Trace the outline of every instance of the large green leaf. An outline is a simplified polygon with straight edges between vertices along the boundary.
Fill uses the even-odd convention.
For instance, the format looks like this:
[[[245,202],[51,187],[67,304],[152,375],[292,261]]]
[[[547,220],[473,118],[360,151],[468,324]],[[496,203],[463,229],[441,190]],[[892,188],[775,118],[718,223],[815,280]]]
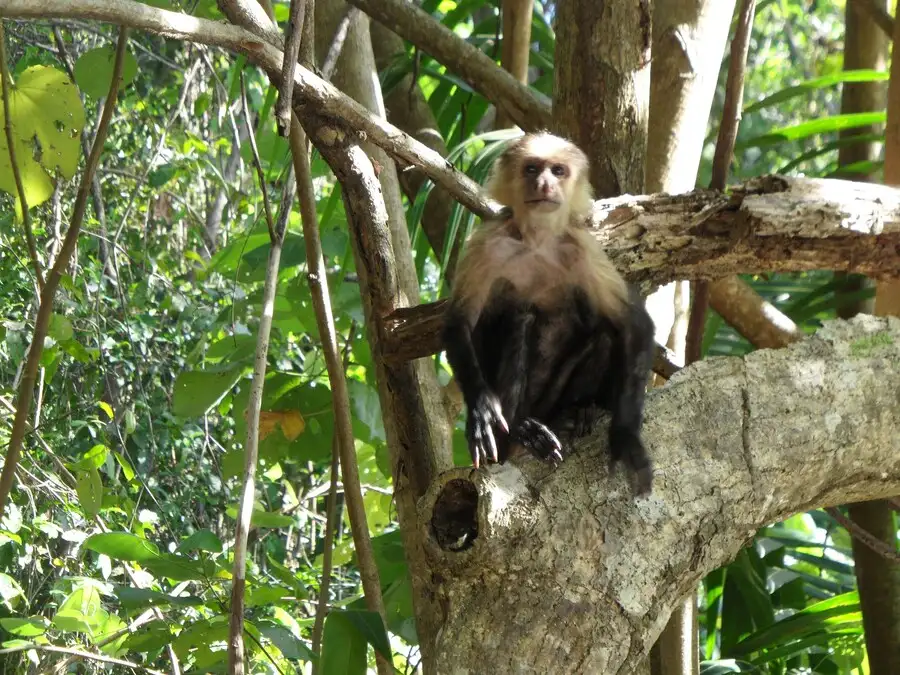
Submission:
[[[67,180],[74,177],[81,151],[80,136],[85,123],[85,114],[77,89],[62,71],[44,65],[36,65],[25,69],[10,92],[9,105],[17,163],[29,208],[41,204],[51,195],[53,188],[50,174],[57,169]],[[18,196],[11,167],[7,138],[4,132],[0,137],[0,188],[15,197],[18,206]],[[0,128],[5,124],[4,110],[0,106]]]
[[[815,604],[789,617],[757,631],[743,638],[733,649],[734,655],[746,655],[759,650],[780,647],[793,640],[806,638],[812,634],[825,632],[834,627],[851,627],[861,625],[861,618],[858,593],[853,591]]]
[[[147,540],[127,532],[111,532],[91,535],[82,544],[83,548],[104,554],[115,560],[142,562],[159,558],[160,554],[158,547]]]
[[[796,85],[785,88],[758,101],[745,106],[743,111],[745,115],[786,101],[814,90],[832,86],[845,82],[870,82],[887,81],[889,77],[889,72],[873,70],[842,70],[825,76],[809,79]]]
[[[809,121],[774,130],[752,138],[740,141],[735,146],[735,150],[745,150],[749,148],[769,146],[789,141],[795,141],[816,135],[884,123],[887,114],[883,112],[871,112],[869,113],[854,113],[825,116]]]
[[[323,675],[362,675],[366,673],[366,656],[367,642],[352,623],[345,616],[345,612],[338,610],[332,610],[326,618],[324,626],[319,667],[319,672]]]
[[[243,365],[229,366],[214,370],[200,370],[183,372],[178,377],[174,386],[172,408],[174,414],[183,417],[195,417],[204,415],[223,398],[238,381],[241,377],[245,369]]]

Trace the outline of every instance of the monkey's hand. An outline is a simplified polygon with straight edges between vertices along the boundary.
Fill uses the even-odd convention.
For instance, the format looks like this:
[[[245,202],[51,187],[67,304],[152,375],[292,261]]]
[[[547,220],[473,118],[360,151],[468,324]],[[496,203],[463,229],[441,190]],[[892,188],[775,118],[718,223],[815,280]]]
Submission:
[[[557,466],[562,462],[561,450],[562,446],[556,435],[545,425],[533,418],[526,418],[519,423],[513,435],[515,440],[528,448],[540,458]]]
[[[494,462],[498,461],[497,443],[494,434],[494,427],[499,426],[508,434],[508,425],[502,413],[502,407],[496,396],[486,391],[478,395],[474,405],[470,408],[466,424],[466,435],[475,468],[479,467],[482,461],[486,463],[490,458]]]

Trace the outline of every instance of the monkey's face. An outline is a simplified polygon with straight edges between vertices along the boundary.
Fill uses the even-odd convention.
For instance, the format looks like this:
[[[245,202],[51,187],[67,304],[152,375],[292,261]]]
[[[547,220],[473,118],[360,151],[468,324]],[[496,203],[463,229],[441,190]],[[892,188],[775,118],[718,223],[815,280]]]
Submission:
[[[526,211],[542,213],[554,213],[569,202],[572,182],[572,172],[569,165],[553,158],[547,159],[535,157],[524,158],[521,167],[520,183],[521,187],[521,202]]]

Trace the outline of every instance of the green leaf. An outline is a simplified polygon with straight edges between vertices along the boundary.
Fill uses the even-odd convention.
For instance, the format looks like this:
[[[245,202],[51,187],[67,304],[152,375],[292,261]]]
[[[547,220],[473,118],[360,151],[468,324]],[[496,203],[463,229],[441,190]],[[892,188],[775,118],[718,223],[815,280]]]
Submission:
[[[828,87],[844,82],[869,82],[886,81],[889,77],[889,72],[872,70],[842,70],[825,76],[806,80],[796,85],[785,88],[773,94],[746,106],[743,111],[744,115],[766,108],[817,89]]]
[[[94,517],[99,513],[102,503],[102,483],[100,475],[96,468],[93,467],[76,473],[76,492],[82,508],[89,517]]]
[[[165,185],[174,177],[177,172],[179,167],[175,164],[169,163],[152,170],[148,176],[148,184],[154,188],[159,188]]]
[[[326,618],[323,632],[319,672],[323,675],[361,675],[367,673],[366,662],[366,641],[356,628],[344,615],[340,610],[332,610]]]
[[[196,417],[204,415],[223,398],[228,391],[238,382],[243,372],[243,367],[230,367],[224,370],[190,371],[181,373],[175,381],[172,408],[175,415],[182,417]]]
[[[115,560],[141,562],[158,559],[160,555],[159,549],[152,542],[127,532],[110,532],[91,535],[82,544],[83,548],[104,554]]]
[[[183,607],[204,605],[203,600],[196,596],[173,596],[153,590],[137,588],[121,585],[115,585],[113,591],[124,608],[131,609],[146,609],[152,607],[165,607],[170,605]]]
[[[275,512],[268,512],[254,507],[251,518],[251,526],[277,528],[289,527],[295,523],[294,517]],[[237,507],[230,507],[226,509],[226,514],[231,518],[236,520],[237,516]]]
[[[162,554],[159,558],[146,561],[144,566],[158,577],[166,577],[177,581],[204,580],[211,578],[216,572],[217,568],[215,564],[210,561],[198,561],[182,556],[170,554]]]
[[[830,116],[825,116],[806,122],[779,129],[736,143],[735,150],[744,150],[755,147],[764,147],[784,142],[800,140],[814,135],[835,132],[842,130],[884,123],[886,116],[886,112],[871,112],[869,113],[854,113]]]
[[[267,621],[263,621],[258,624],[261,632],[267,638],[279,649],[284,657],[291,660],[296,660],[314,662],[316,659],[316,655],[302,640],[297,637],[286,627]]]
[[[183,658],[194,646],[208,645],[214,642],[227,640],[229,628],[229,617],[220,615],[212,618],[197,621],[184,629],[173,642],[173,647],[178,655]]]
[[[28,618],[6,618],[0,619],[0,626],[9,633],[18,637],[25,638],[32,638],[45,633],[49,626],[49,622],[44,617],[37,616]]]
[[[257,586],[248,590],[245,597],[246,606],[248,607],[269,605],[277,602],[290,595],[290,591],[284,587],[276,586]]]
[[[74,176],[81,152],[80,135],[85,125],[85,113],[77,90],[62,71],[48,66],[36,65],[28,68],[21,74],[11,92],[9,104],[17,162],[29,208],[45,202],[53,192],[53,184],[49,174],[58,169],[65,178],[70,179]],[[18,210],[18,196],[11,167],[6,133],[0,135],[0,189],[15,196]],[[4,111],[0,106],[0,127],[5,125]]]
[[[24,597],[24,593],[18,582],[11,576],[5,573],[0,572],[0,597],[6,605],[12,607],[17,599]]]
[[[789,617],[757,631],[741,640],[732,650],[735,655],[745,655],[761,649],[769,649],[783,645],[792,640],[808,636],[814,633],[824,631],[838,624],[861,625],[861,617],[858,592],[852,591],[809,606]]]
[[[116,451],[114,455],[117,461],[121,467],[127,481],[130,482],[134,479],[135,473],[131,465],[125,457],[120,452]]]
[[[175,637],[166,622],[161,620],[154,620],[138,629],[135,633],[129,636],[125,643],[126,648],[130,651],[142,653],[150,652],[158,650],[170,643]]]
[[[66,342],[72,339],[74,335],[74,329],[69,319],[59,314],[53,313],[51,316],[50,324],[48,328],[48,335],[57,342]]]
[[[96,469],[103,465],[106,460],[109,450],[105,445],[97,444],[88,451],[84,453],[78,462],[69,465],[70,469],[76,471],[89,471],[92,469]]]
[[[99,592],[94,585],[90,584],[76,588],[59,607],[53,619],[53,625],[60,630],[72,632],[83,632],[93,636],[96,629],[100,628],[107,618],[107,613],[102,607]]]
[[[98,47],[85,52],[76,62],[74,68],[75,81],[85,93],[96,99],[107,96],[112,82],[116,53],[115,49],[111,47]],[[126,51],[124,55],[119,92],[133,80],[137,72],[137,61],[130,52]]]
[[[352,626],[367,643],[372,645],[375,650],[389,661],[392,657],[390,645],[383,621],[378,613],[366,610],[333,610],[329,615],[329,619],[335,614],[339,615]]]
[[[201,550],[213,553],[221,553],[223,550],[223,545],[220,539],[211,531],[207,529],[202,529],[194,533],[181,542],[177,549],[178,552],[185,552],[195,550]]]
[[[114,413],[110,405],[103,401],[98,401],[98,405],[107,415],[110,420],[114,420]]]

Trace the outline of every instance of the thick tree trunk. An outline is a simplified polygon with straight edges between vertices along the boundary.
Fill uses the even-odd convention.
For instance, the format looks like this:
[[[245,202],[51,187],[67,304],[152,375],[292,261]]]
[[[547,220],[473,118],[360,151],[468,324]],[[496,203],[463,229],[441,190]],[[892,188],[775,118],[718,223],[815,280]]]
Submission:
[[[784,350],[761,350],[745,357],[700,361],[649,394],[644,438],[655,462],[655,488],[650,498],[634,500],[625,469],[608,476],[604,423],[593,438],[584,442],[555,471],[528,456],[488,470],[459,469],[443,474],[419,505],[419,518],[432,570],[432,591],[442,611],[442,628],[435,646],[437,673],[628,673],[642,659],[659,634],[671,610],[706,573],[730,561],[759,527],[811,508],[894,494],[900,489],[900,411],[895,401],[900,382],[900,321],[863,317],[828,324],[816,334]]]
[[[553,106],[554,126],[558,132],[569,137],[587,153],[591,161],[591,182],[598,197],[610,197],[625,193],[642,191],[649,97],[651,26],[650,3],[646,0],[561,0],[557,3],[554,102]]]

